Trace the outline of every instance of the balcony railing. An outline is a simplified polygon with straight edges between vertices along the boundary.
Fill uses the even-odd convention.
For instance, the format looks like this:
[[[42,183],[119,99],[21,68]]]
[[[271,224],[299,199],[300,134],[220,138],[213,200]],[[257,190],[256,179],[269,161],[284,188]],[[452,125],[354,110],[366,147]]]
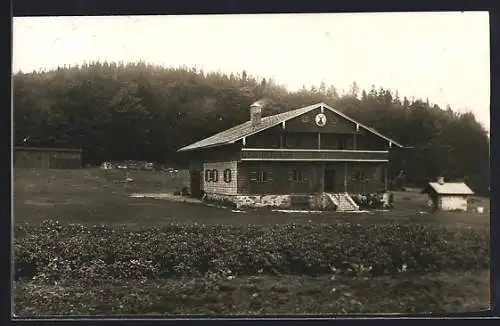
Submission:
[[[241,152],[241,160],[244,161],[318,161],[361,162],[388,162],[388,151],[353,150],[326,150],[304,149],[265,149],[243,148]]]

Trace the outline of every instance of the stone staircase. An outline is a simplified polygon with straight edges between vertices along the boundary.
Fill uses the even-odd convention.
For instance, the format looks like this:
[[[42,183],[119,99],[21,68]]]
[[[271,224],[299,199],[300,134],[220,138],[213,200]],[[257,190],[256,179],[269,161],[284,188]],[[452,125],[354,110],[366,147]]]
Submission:
[[[347,193],[326,193],[327,196],[334,204],[337,207],[336,210],[341,212],[344,211],[359,211],[359,207]]]

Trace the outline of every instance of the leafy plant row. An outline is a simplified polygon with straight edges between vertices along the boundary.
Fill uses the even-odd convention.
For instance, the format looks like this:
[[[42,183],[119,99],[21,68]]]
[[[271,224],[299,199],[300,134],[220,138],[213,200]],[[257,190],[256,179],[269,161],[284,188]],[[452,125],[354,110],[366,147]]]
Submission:
[[[129,227],[105,225],[101,226],[65,225],[49,220],[38,225],[26,224],[17,226],[14,246],[16,278],[35,278],[52,282],[67,279],[78,279],[92,281],[99,279],[146,279],[185,276],[215,275],[233,278],[239,275],[280,274],[322,275],[331,274],[377,276],[407,271],[418,272],[488,268],[490,261],[488,231],[470,229],[452,230],[421,225],[379,224],[375,225],[339,224],[315,224],[311,223],[279,225],[269,228],[250,226],[244,228],[216,225],[190,225],[174,224],[133,230]]]

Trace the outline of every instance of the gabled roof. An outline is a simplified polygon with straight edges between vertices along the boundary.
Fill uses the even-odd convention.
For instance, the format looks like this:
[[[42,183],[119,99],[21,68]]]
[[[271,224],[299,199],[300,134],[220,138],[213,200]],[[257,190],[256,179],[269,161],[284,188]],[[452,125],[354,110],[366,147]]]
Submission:
[[[401,148],[404,148],[404,146],[393,140],[379,133],[373,129],[349,117],[343,113],[323,103],[318,103],[309,106],[262,118],[260,124],[256,125],[252,125],[251,121],[247,121],[241,124],[194,143],[177,150],[180,151],[186,151],[231,144],[244,138],[270,128],[320,107],[327,109],[359,126],[364,129],[384,139]]]
[[[437,182],[430,182],[422,191],[422,193],[426,193],[430,188],[434,190],[437,194],[442,195],[473,195],[474,193],[465,183],[461,182],[448,182],[441,184]]]

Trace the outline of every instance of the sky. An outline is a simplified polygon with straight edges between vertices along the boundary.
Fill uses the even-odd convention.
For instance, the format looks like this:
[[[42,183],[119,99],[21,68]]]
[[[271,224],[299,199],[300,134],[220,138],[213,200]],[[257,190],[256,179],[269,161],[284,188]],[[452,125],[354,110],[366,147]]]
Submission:
[[[207,71],[240,72],[244,71],[258,77],[270,78],[292,90],[325,83],[347,91],[354,80],[363,89],[369,90],[372,85],[398,91],[401,97],[428,99],[443,108],[449,105],[458,112],[472,111],[485,128],[489,130],[490,83],[489,18],[487,12],[440,12],[412,13],[307,14],[201,15],[179,16],[45,17],[14,17],[13,22],[13,72],[49,69],[99,60],[129,62],[140,61],[167,66],[195,66]]]

